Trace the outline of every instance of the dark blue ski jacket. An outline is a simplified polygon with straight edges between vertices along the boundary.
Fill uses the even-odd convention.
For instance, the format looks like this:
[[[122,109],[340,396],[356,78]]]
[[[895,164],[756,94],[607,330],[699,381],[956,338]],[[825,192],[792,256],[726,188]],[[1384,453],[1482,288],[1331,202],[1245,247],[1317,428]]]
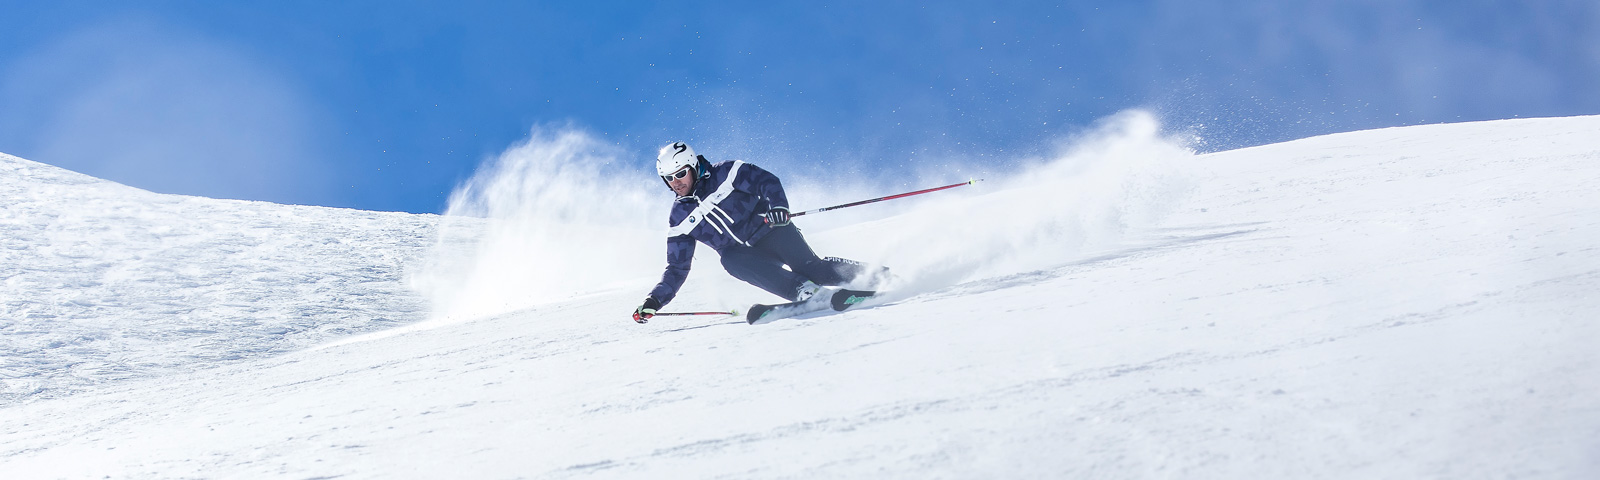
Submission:
[[[719,251],[734,245],[751,246],[766,236],[772,228],[764,222],[763,216],[773,207],[788,207],[788,201],[778,178],[769,172],[754,165],[736,160],[707,166],[702,158],[705,173],[698,178],[690,195],[677,198],[670,213],[667,237],[667,266],[660,282],[649,295],[664,305],[672,300],[687,278],[697,241]]]

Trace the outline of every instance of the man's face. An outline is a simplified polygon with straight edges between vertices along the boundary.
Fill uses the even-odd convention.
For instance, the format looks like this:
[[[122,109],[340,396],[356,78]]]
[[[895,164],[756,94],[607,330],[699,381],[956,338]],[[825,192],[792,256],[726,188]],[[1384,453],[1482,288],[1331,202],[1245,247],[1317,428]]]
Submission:
[[[668,182],[669,187],[680,197],[689,195],[693,188],[695,177],[692,166],[680,170],[679,173],[682,173],[681,177],[676,176]]]

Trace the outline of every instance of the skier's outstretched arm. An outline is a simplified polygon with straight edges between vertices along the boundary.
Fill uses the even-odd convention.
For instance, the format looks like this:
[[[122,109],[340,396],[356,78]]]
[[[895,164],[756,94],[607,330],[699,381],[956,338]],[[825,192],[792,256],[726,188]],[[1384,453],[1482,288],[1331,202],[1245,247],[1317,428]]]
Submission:
[[[694,240],[686,234],[667,238],[667,259],[668,263],[660,281],[633,315],[634,320],[639,323],[645,323],[662,307],[674,299],[678,291],[686,280],[691,266],[696,245]]]

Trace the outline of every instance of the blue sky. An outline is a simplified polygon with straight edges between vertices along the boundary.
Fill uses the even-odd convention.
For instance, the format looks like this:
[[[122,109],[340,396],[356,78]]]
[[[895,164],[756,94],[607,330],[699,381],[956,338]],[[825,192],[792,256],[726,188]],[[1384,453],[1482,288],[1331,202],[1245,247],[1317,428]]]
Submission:
[[[688,140],[709,157],[886,177],[932,158],[962,157],[1004,164],[1043,151],[1098,119],[1132,107],[1156,111],[1171,131],[1195,133],[1201,150],[1218,150],[1349,130],[1424,123],[1600,113],[1600,6],[1591,1],[1406,1],[806,2],[202,2],[0,1],[0,151],[161,192],[422,213],[442,211],[449,192],[483,161],[528,136],[531,127],[572,126],[634,153],[641,175],[652,175],[653,149],[672,139]]]

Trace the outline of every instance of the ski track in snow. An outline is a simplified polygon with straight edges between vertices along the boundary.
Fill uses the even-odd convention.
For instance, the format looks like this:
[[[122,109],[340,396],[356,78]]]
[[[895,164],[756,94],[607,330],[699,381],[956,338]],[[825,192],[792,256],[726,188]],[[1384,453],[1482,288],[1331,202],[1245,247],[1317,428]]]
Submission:
[[[1166,219],[1045,269],[973,279],[838,315],[783,320],[757,327],[717,318],[661,319],[639,326],[625,319],[639,292],[609,291],[475,320],[459,320],[307,349],[237,333],[237,342],[258,347],[235,360],[174,360],[160,372],[83,378],[70,395],[44,395],[0,408],[0,469],[21,477],[570,478],[810,478],[823,477],[1084,478],[1592,478],[1600,474],[1600,334],[1600,188],[1600,116],[1422,126],[1347,133],[1200,156],[1195,192]],[[328,260],[381,265],[362,282],[340,276],[320,298],[292,279],[255,294],[278,313],[325,306],[352,289],[369,288],[359,310],[285,321],[227,306],[201,281],[183,280],[184,289],[133,292],[126,298],[161,295],[204,314],[178,317],[128,299],[112,310],[113,282],[48,269],[70,264],[124,262],[58,255],[28,217],[7,213],[7,247],[6,308],[73,332],[101,332],[58,312],[129,311],[160,329],[179,329],[209,315],[233,320],[251,333],[267,322],[327,322],[348,329],[318,342],[374,329],[360,315],[420,318],[418,301],[401,290],[396,273],[428,244],[428,218],[235,202],[178,210],[213,201],[123,191],[105,198],[136,198],[125,210],[172,212],[149,223],[204,234],[184,219],[283,211],[300,213],[275,225],[301,233],[340,225],[363,242],[384,243],[361,257],[329,246]],[[112,353],[16,349],[39,377],[73,358],[110,357]],[[150,358],[182,358],[183,344],[123,346]],[[230,268],[255,272],[288,267],[264,260]],[[3,184],[24,192],[47,190],[13,175]],[[174,260],[145,254],[142,276]],[[54,174],[49,168],[10,159],[26,175]],[[12,290],[51,296],[29,303],[13,302]],[[7,339],[25,322],[8,314]],[[47,333],[24,333],[21,342],[45,342]],[[214,341],[233,343],[229,323]],[[28,193],[44,209],[67,209]]]

